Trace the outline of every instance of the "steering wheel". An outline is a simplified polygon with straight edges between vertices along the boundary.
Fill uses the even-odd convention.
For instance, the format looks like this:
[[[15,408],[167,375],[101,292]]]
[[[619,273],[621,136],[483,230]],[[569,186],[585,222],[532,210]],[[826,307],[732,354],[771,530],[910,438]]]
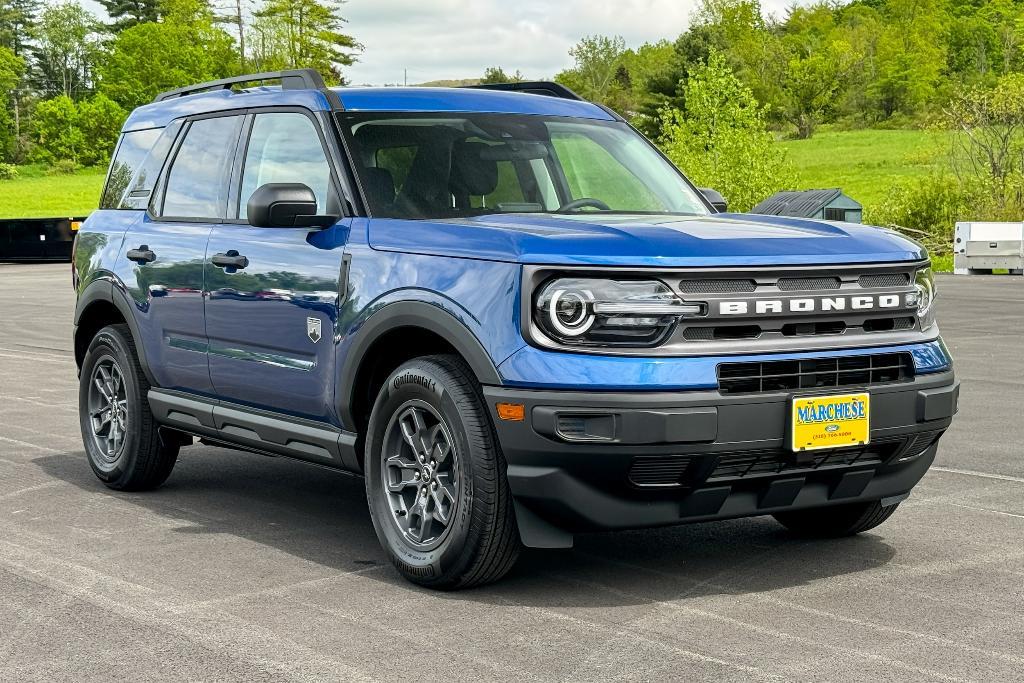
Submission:
[[[611,211],[611,208],[604,202],[598,199],[584,197],[568,202],[557,209],[557,213],[563,213],[586,207],[592,207],[604,211]]]

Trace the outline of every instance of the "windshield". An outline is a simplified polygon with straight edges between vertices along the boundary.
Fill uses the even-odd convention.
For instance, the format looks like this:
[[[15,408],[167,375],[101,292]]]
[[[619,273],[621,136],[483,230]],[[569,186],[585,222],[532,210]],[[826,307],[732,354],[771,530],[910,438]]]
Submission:
[[[549,213],[708,214],[706,206],[680,173],[641,137],[624,123],[532,115],[403,113],[399,114],[339,114],[339,120],[351,146],[364,193],[374,216],[413,219],[453,218],[498,213]]]

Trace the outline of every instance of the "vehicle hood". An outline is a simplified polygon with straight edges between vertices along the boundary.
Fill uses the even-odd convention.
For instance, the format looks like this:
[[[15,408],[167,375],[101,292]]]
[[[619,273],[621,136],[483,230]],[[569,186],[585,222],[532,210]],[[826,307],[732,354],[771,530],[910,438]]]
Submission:
[[[927,253],[919,244],[890,230],[854,224],[745,214],[718,214],[706,216],[621,216],[528,214],[504,214],[454,220],[423,220],[373,219],[369,220],[369,245],[380,250],[536,264],[623,266],[642,267],[697,267],[830,264],[907,261],[924,259]]]

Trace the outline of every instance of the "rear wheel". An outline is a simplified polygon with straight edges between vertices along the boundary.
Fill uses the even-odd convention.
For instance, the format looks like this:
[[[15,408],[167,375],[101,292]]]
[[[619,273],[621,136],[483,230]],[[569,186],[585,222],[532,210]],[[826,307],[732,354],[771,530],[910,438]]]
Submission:
[[[142,490],[156,488],[168,478],[175,464],[179,448],[178,442],[165,443],[150,409],[147,396],[150,386],[140,366],[131,334],[127,326],[122,324],[102,328],[91,341],[81,368],[79,395],[80,424],[87,457],[93,471],[108,487],[121,490]]]
[[[875,528],[887,520],[898,508],[899,504],[882,505],[880,501],[869,502],[780,513],[774,515],[776,520],[795,533],[812,537],[838,537],[854,535]]]
[[[495,438],[477,382],[463,362],[455,356],[433,356],[410,360],[391,374],[377,398],[370,418],[365,457],[366,491],[376,534],[396,567],[409,581],[440,589],[464,588],[498,580],[513,566],[520,548],[511,495],[505,477],[506,465]]]

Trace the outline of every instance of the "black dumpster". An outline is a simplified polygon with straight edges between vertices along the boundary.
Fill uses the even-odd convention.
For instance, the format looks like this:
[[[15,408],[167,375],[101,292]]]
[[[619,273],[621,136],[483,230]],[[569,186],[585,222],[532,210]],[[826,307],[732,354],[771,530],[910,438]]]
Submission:
[[[78,226],[85,218],[77,217],[58,218],[0,219],[0,261],[70,261],[73,241]]]

